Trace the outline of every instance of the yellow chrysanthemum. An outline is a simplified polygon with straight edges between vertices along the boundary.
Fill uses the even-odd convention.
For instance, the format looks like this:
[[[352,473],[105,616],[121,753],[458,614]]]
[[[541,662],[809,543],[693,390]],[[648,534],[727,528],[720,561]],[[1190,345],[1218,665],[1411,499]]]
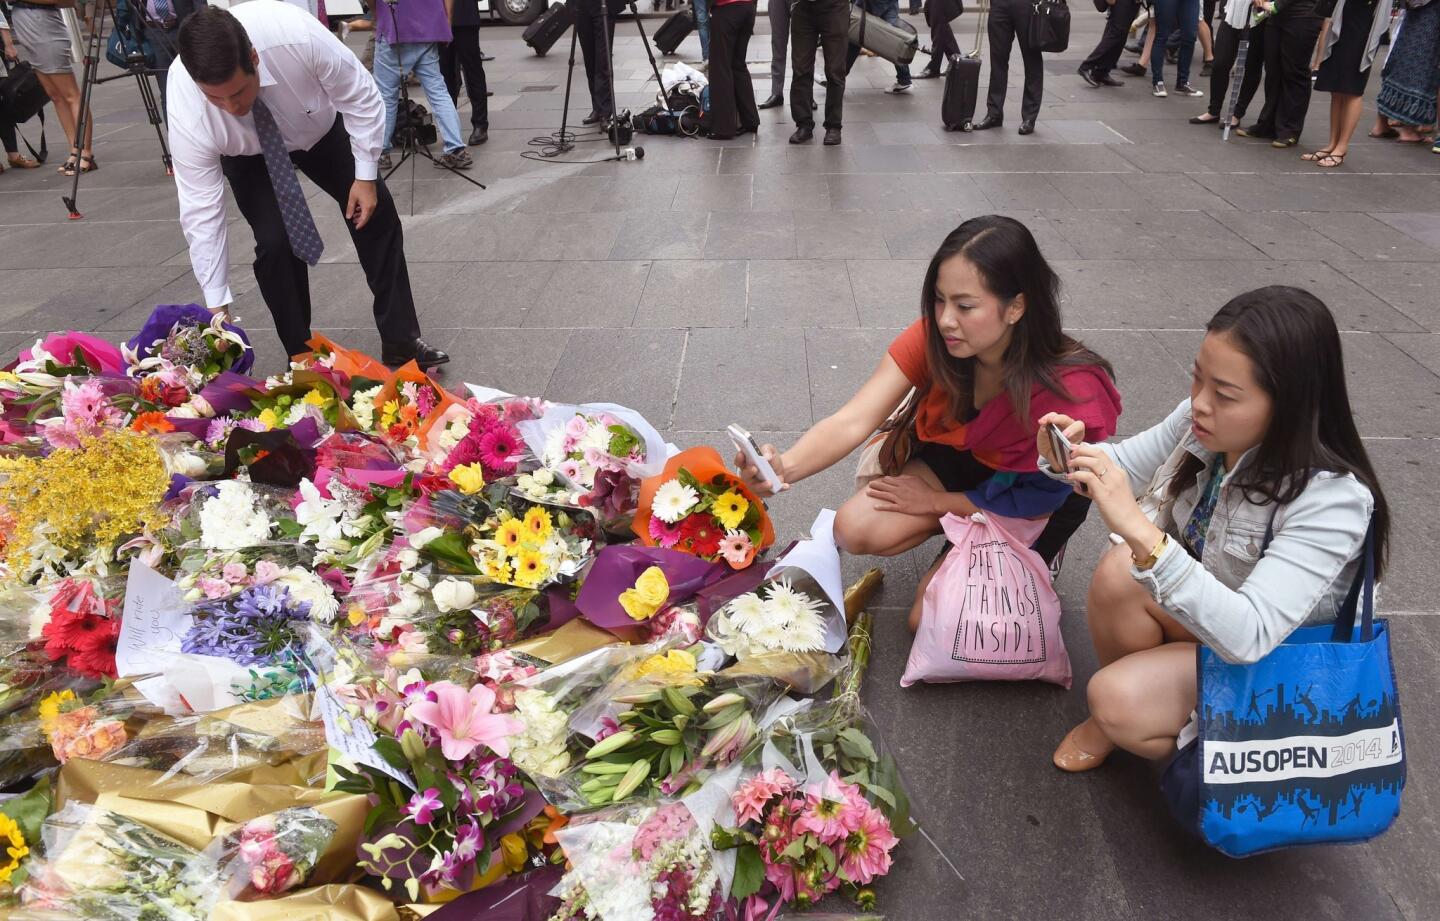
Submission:
[[[53,692],[42,699],[38,706],[38,717],[43,727],[47,727],[58,717],[64,708],[65,704],[78,700],[73,691],[67,689],[61,692]]]
[[[450,472],[447,477],[464,495],[472,495],[484,488],[485,482],[482,466],[478,463],[455,466]]]
[[[317,389],[312,389],[305,394],[301,402],[317,406],[324,406],[328,398]]]
[[[23,834],[18,825],[10,816],[0,813],[0,849],[3,849],[3,856],[0,856],[0,884],[9,884],[13,873],[19,868],[21,862],[30,852]]]
[[[694,655],[688,651],[673,649],[664,654],[658,654],[641,661],[636,667],[635,677],[660,679],[666,684],[696,686],[704,682],[697,674],[697,661]]]
[[[532,588],[537,587],[549,574],[549,566],[538,552],[527,550],[520,550],[514,562],[515,570],[512,582],[519,587]]]
[[[257,419],[267,430],[275,428],[280,424],[280,419],[273,409],[267,407],[259,415]]]
[[[519,519],[511,518],[501,523],[497,529],[495,539],[499,544],[503,553],[508,555],[516,552],[525,541],[526,533],[523,522]]]
[[[398,400],[390,400],[383,405],[380,418],[381,425],[387,428],[395,423],[398,417],[399,409],[399,404]]]
[[[714,516],[718,519],[727,530],[737,529],[741,524],[750,508],[749,502],[740,493],[730,489],[715,500],[712,511]]]
[[[514,574],[509,563],[504,558],[485,561],[483,565],[484,576],[492,581],[509,584],[513,579]]]
[[[533,507],[525,514],[523,522],[526,533],[534,540],[542,541],[549,537],[553,529],[553,519],[548,511],[539,507]]]

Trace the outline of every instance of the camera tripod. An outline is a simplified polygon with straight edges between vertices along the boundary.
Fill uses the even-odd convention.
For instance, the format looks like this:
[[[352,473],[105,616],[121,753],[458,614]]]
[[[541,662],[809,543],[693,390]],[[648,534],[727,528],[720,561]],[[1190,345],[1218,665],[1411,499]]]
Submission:
[[[644,159],[644,147],[621,147],[632,138],[632,126],[620,124],[620,113],[616,103],[612,45],[609,25],[610,9],[609,0],[599,0],[600,23],[604,46],[603,61],[609,72],[610,108],[611,114],[608,124],[602,123],[602,130],[607,132],[614,149],[614,155],[593,162],[602,162]],[[554,156],[574,149],[576,136],[568,130],[568,115],[571,98],[579,25],[578,20],[571,28],[571,39],[561,123],[559,131],[552,135],[553,143],[543,156]],[[624,5],[628,7],[641,39],[667,111],[669,107],[657,61],[636,6],[636,0],[626,0]]]
[[[163,72],[148,67],[143,51],[145,34],[143,16],[132,10],[131,22],[123,24],[115,17],[115,0],[101,0],[100,10],[95,18],[94,29],[86,44],[81,92],[81,103],[75,131],[76,151],[83,149],[87,131],[93,130],[90,104],[94,86],[134,76],[149,123],[154,126],[161,151],[161,157],[167,177],[174,175],[172,158],[162,129],[163,117],[151,77]],[[98,77],[98,69],[104,53],[105,20],[108,16],[116,31],[128,30],[133,24],[134,33],[131,52],[127,54],[122,73],[104,77]],[[77,159],[70,196],[61,196],[72,221],[84,218],[77,207],[80,179],[83,174]]]
[[[400,151],[400,157],[383,176],[387,180],[409,159],[412,169],[410,193],[410,215],[414,215],[415,161],[412,156],[422,156],[441,168],[483,190],[487,188],[484,184],[439,159],[431,152],[429,145],[436,141],[436,126],[432,123],[427,126],[414,117],[407,85],[408,76],[400,63],[400,92],[392,141],[392,145]],[[389,7],[394,33],[398,38],[400,33],[396,10],[399,0],[384,0]],[[399,62],[399,54],[397,49],[397,65]]]

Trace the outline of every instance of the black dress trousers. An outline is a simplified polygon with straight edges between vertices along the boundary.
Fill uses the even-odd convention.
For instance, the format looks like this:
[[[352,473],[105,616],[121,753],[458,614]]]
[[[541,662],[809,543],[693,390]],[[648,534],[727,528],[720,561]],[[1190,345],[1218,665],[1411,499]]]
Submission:
[[[986,34],[991,48],[990,77],[987,99],[987,115],[997,119],[1002,119],[1007,88],[1009,57],[1012,43],[1018,43],[1024,65],[1024,91],[1021,109],[1022,120],[1029,121],[1038,117],[1043,90],[1043,57],[1039,49],[1031,47],[1028,36],[1032,7],[1030,0],[993,0]]]
[[[478,25],[464,25],[454,24],[452,28],[453,38],[451,42],[441,46],[440,57],[441,70],[449,93],[458,106],[458,96],[462,76],[467,96],[470,102],[472,127],[488,129],[488,86],[481,56]]]
[[[1273,107],[1274,131],[1278,139],[1297,138],[1302,132],[1312,90],[1310,66],[1323,19],[1315,13],[1314,0],[1294,0],[1289,4],[1281,3],[1277,12],[1263,24],[1267,32],[1264,53],[1266,75],[1267,111]]]
[[[614,13],[602,16],[601,4],[605,0],[574,0],[576,7],[575,28],[582,53],[586,75],[592,102],[592,111],[608,119],[612,114],[612,79],[611,60],[608,52],[613,46],[615,23]]]
[[[754,130],[759,127],[760,119],[751,79],[746,64],[746,55],[756,20],[756,3],[752,0],[735,0],[713,7],[710,12],[710,55],[708,73],[710,93],[711,136],[718,139],[733,138],[740,130]]]
[[[848,49],[849,7],[847,0],[794,0],[791,5],[792,77],[790,102],[792,119],[797,127],[814,127],[814,82],[817,48],[823,50],[827,85],[824,122],[826,128],[841,128],[843,119],[843,100]]]
[[[1082,63],[1081,68],[1090,71],[1097,76],[1106,76],[1117,66],[1128,36],[1129,27],[1137,15],[1140,5],[1140,0],[1116,0],[1115,4],[1110,8],[1105,28],[1101,38],[1087,59]]]
[[[288,354],[307,351],[306,341],[311,337],[311,305],[307,264],[293,253],[263,155],[222,156],[222,168],[241,212],[251,227],[257,244],[254,270],[260,293],[272,315],[279,336]],[[420,334],[403,248],[403,230],[394,202],[382,178],[376,180],[377,207],[362,230],[346,222],[374,299],[374,318],[383,342],[408,343]],[[355,177],[354,157],[343,122],[338,115],[332,129],[310,149],[289,154],[296,167],[338,203],[343,212]]]

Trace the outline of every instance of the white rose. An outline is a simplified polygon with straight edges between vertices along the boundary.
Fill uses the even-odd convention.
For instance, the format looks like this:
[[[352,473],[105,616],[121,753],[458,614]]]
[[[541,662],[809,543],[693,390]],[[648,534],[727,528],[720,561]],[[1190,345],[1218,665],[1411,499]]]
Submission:
[[[473,585],[468,582],[454,579],[448,579],[438,583],[435,587],[432,594],[435,604],[441,613],[471,608],[477,597],[477,593]]]
[[[410,618],[419,612],[422,606],[419,598],[416,594],[405,593],[390,609],[391,615],[396,618]]]
[[[400,551],[397,555],[396,561],[400,568],[406,570],[412,569],[419,564],[419,556],[416,550],[408,548]]]
[[[552,484],[554,480],[554,474],[547,468],[542,467],[536,470],[533,475],[534,481],[542,486],[548,486]]]
[[[411,547],[417,549],[422,548],[443,535],[443,530],[435,527],[427,527],[409,536],[408,540]]]
[[[171,472],[193,478],[200,478],[207,472],[207,465],[204,459],[197,454],[187,451],[181,451],[169,457]]]

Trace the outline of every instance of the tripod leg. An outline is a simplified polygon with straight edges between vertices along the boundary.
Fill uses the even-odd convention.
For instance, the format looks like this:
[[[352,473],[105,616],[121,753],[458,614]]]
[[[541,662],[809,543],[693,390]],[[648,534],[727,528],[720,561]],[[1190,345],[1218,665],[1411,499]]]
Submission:
[[[602,38],[604,46],[603,53],[603,59],[609,69],[609,81],[611,124],[609,132],[614,147],[616,159],[622,158],[621,148],[618,139],[619,131],[614,127],[619,114],[615,96],[615,79],[613,63],[613,50],[610,33],[608,4],[609,0],[599,0]]]
[[[674,114],[670,107],[668,97],[664,89],[663,82],[657,61],[642,22],[634,0],[629,0],[628,4],[647,54],[663,105],[668,113]],[[772,2],[779,2],[779,0],[772,0]]]
[[[108,0],[96,15],[95,28],[87,42],[81,90],[80,108],[76,121],[74,149],[79,152],[84,150],[87,130],[91,130],[90,104],[101,51],[102,37],[105,33],[104,22],[107,15],[111,14],[112,8]],[[82,172],[82,161],[77,157],[72,182],[71,194],[67,197],[62,196],[71,220],[79,220],[84,217],[77,209],[78,189]]]
[[[134,73],[139,89],[141,98],[150,122],[154,126],[162,153],[162,160],[168,177],[174,175],[172,158],[162,130],[163,118],[157,101],[155,89],[150,82],[151,76],[149,70],[141,69]]]
[[[570,46],[566,85],[562,110],[562,119],[557,142],[558,152],[564,152],[573,148],[573,143],[570,139],[567,129],[568,113],[571,98],[575,60],[578,38],[578,25],[572,25],[571,30],[572,39]]]

